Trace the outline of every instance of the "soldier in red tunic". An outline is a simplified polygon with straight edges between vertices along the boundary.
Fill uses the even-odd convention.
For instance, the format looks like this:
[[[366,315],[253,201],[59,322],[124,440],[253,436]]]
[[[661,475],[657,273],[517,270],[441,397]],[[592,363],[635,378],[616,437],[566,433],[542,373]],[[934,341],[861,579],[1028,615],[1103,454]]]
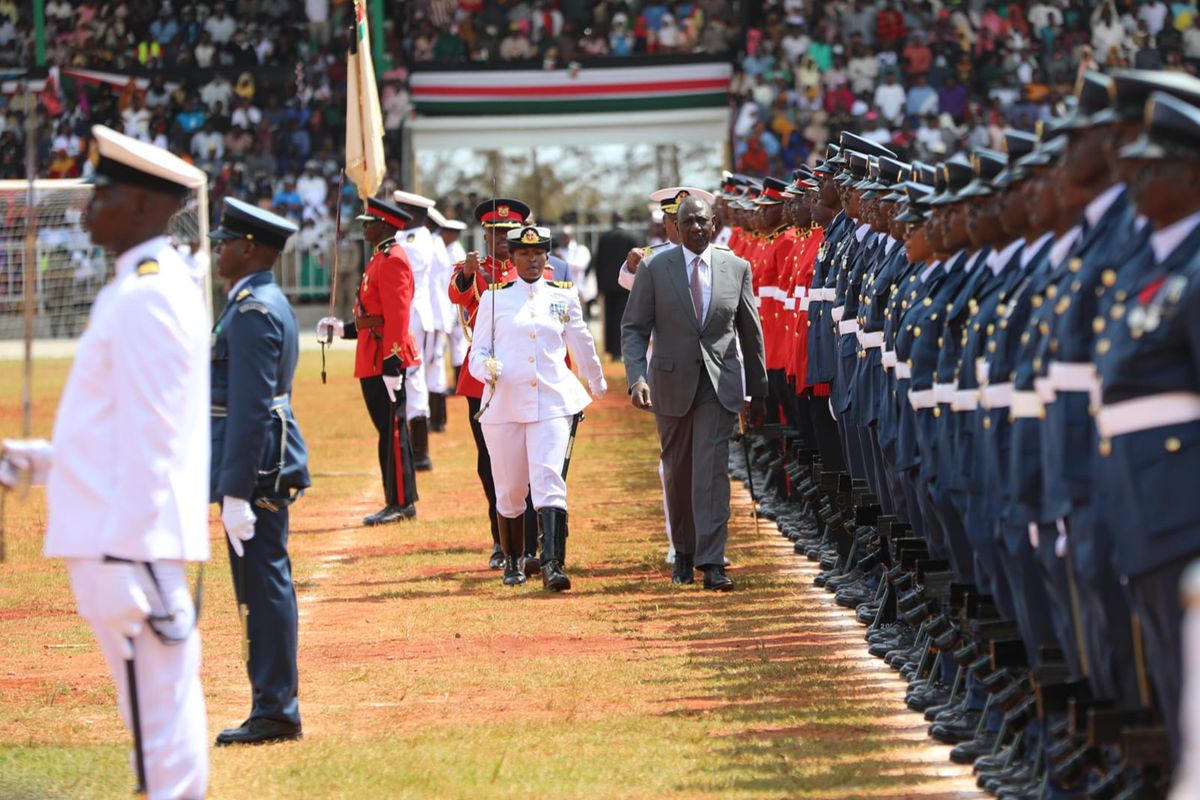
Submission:
[[[333,334],[357,341],[355,375],[360,381],[365,404],[379,435],[378,454],[386,500],[384,508],[364,518],[363,523],[369,526],[401,521],[416,516],[417,489],[405,413],[406,397],[404,382],[405,370],[420,363],[420,351],[410,331],[410,315],[414,286],[412,270],[403,247],[395,241],[396,234],[412,219],[408,213],[388,202],[371,198],[362,216],[364,237],[374,250],[363,275],[354,308],[355,320],[344,323],[332,317],[323,318],[317,325],[318,338],[327,339]]]

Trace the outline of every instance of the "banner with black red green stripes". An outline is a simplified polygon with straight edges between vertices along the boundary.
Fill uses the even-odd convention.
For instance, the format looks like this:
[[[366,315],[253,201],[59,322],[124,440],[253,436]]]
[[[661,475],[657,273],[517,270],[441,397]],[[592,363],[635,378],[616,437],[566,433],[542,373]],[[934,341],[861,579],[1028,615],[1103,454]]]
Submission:
[[[410,78],[410,94],[418,114],[434,116],[457,115],[467,116],[517,114],[563,114],[708,108],[727,105],[732,69],[728,62],[679,63],[632,65],[617,60],[612,66],[571,65],[565,69],[415,70]]]

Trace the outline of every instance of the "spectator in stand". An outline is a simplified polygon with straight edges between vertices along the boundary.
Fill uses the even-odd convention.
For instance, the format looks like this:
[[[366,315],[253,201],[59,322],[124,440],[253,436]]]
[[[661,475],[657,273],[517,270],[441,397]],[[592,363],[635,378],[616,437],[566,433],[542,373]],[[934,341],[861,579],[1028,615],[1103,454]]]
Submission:
[[[326,205],[329,187],[326,178],[319,173],[320,165],[316,160],[308,160],[303,172],[296,183],[296,191],[300,198],[305,209],[320,209]]]
[[[882,116],[882,120],[893,125],[897,125],[903,121],[906,109],[906,93],[904,87],[897,83],[897,75],[892,69],[885,74],[884,82],[874,92],[874,104]]]
[[[745,141],[745,149],[737,160],[736,168],[738,172],[755,176],[765,176],[770,172],[771,164],[770,156],[762,149],[759,138],[752,136]]]
[[[204,22],[203,28],[209,35],[213,43],[218,46],[226,44],[232,39],[237,27],[237,22],[227,14],[224,3],[217,3],[213,12]]]
[[[216,72],[207,84],[201,87],[199,94],[201,100],[212,112],[218,104],[223,108],[229,108],[233,99],[233,87],[229,82],[220,72]]]
[[[889,0],[878,13],[876,19],[876,37],[880,50],[897,50],[907,34],[903,17],[896,8],[894,3]]]
[[[200,131],[194,134],[191,139],[190,151],[195,160],[206,169],[210,169],[217,164],[224,154],[224,138],[211,121],[206,121]]]
[[[142,94],[134,93],[131,98],[130,103],[122,112],[123,130],[126,135],[148,142],[150,141],[149,126],[151,116],[150,111],[145,108]]]

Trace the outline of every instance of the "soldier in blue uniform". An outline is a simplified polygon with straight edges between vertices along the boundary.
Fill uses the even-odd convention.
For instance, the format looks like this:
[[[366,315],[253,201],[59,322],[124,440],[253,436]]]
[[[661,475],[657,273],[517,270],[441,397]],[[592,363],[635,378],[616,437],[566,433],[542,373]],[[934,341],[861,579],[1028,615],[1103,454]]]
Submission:
[[[235,588],[246,639],[247,668],[252,688],[252,713],[241,726],[221,731],[217,745],[250,744],[302,737],[298,702],[297,607],[288,552],[288,508],[310,484],[305,443],[291,408],[290,397],[298,356],[298,331],[293,311],[274,279],[272,267],[297,227],[286,219],[232,198],[225,199],[220,227],[211,234],[216,252],[216,270],[229,288],[227,306],[214,327],[211,376],[212,410],[211,497],[221,504]]]
[[[1120,314],[1110,313],[1104,334],[1095,344],[1102,392],[1097,424],[1100,432],[1097,497],[1103,499],[1101,513],[1119,514],[1113,529],[1114,564],[1126,581],[1132,606],[1137,613],[1151,666],[1149,673],[1175,757],[1179,754],[1180,691],[1182,680],[1182,605],[1179,592],[1183,569],[1200,554],[1200,508],[1188,494],[1194,484],[1200,441],[1200,206],[1194,183],[1200,176],[1200,109],[1164,93],[1155,93],[1148,104],[1149,127],[1144,137],[1121,151],[1121,158],[1135,163],[1137,178],[1132,187],[1133,200],[1154,231]]]

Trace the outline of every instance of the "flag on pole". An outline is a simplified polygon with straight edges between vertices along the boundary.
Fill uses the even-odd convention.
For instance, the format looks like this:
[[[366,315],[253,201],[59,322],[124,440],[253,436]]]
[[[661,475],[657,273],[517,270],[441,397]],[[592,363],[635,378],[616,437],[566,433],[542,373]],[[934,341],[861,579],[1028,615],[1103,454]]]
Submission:
[[[355,24],[348,57],[345,173],[358,189],[358,194],[363,200],[374,195],[382,183],[385,172],[382,117],[371,54],[366,5],[366,0],[354,0]]]

